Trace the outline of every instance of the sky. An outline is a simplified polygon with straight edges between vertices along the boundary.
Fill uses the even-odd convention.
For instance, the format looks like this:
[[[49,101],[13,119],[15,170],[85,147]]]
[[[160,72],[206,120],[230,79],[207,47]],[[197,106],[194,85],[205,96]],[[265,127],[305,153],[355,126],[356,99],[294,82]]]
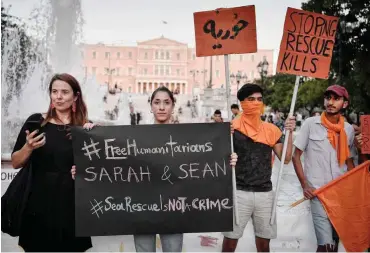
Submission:
[[[163,36],[183,43],[187,43],[190,47],[195,47],[195,38],[193,16],[194,12],[210,10],[225,7],[235,7],[247,5],[255,5],[256,9],[257,35],[257,43],[259,49],[275,49],[274,60],[276,64],[278,51],[283,31],[283,26],[287,7],[301,8],[302,0],[187,0],[81,0],[83,17],[85,22],[83,29],[83,42],[88,43],[96,43],[101,42],[107,44],[135,45],[139,41],[143,41]],[[30,16],[30,11],[41,1],[33,0],[2,0],[3,4],[7,5],[11,4],[10,14],[26,19]],[[76,0],[52,0],[62,2]],[[164,20],[168,24],[162,24]]]

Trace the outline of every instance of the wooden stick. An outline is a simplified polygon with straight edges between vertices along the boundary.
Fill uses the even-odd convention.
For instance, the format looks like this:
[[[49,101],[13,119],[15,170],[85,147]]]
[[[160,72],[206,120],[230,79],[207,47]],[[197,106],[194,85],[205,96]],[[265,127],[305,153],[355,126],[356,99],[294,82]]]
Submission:
[[[230,121],[232,120],[232,115],[230,111],[231,98],[230,97],[230,90],[229,69],[229,55],[224,55],[225,67],[226,86],[227,106],[227,110]],[[235,220],[235,224],[238,225],[239,223],[238,206],[236,194],[237,189],[236,186],[236,177],[235,168],[233,165],[232,170],[232,180],[233,196],[234,216]],[[233,136],[231,133],[231,152],[234,153]]]
[[[280,170],[279,168],[277,183],[276,187],[275,194],[272,211],[271,214],[270,225],[274,224],[275,220],[277,203],[278,199],[281,181],[282,176],[283,172],[287,149],[289,136],[290,135],[290,131],[285,131],[285,138],[282,152]],[[296,76],[295,84],[290,109],[289,116],[293,115],[296,102],[296,100],[298,92],[300,77]]]
[[[308,199],[303,198],[291,204],[290,207],[294,207],[302,203]]]

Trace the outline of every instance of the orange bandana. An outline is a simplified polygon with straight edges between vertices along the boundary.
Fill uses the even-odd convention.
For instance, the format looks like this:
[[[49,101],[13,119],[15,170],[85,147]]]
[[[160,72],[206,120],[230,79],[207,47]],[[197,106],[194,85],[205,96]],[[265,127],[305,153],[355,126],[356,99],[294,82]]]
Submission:
[[[325,115],[324,111],[321,115],[321,124],[327,128],[328,137],[327,135],[329,141],[333,147],[337,152],[338,161],[340,166],[342,166],[345,162],[349,156],[350,153],[347,141],[347,136],[344,127],[344,117],[340,115],[339,122],[336,124],[331,123],[325,116]],[[336,135],[337,134],[339,134],[339,138]],[[338,144],[338,139],[340,140]]]
[[[282,133],[277,127],[272,124],[266,123],[261,120],[261,115],[264,109],[264,104],[259,101],[242,101],[241,104],[243,111],[240,117],[235,118],[232,122],[234,129],[237,130],[252,139],[253,141],[263,143],[272,147],[276,144],[277,140],[281,137]]]

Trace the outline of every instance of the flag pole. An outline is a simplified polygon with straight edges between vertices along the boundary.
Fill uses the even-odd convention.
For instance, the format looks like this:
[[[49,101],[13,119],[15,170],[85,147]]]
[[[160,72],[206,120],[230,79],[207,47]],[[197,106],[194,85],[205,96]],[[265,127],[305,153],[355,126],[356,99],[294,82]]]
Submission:
[[[285,131],[285,137],[281,159],[280,170],[279,168],[277,183],[276,187],[274,200],[273,205],[270,222],[271,226],[275,221],[276,209],[278,198],[281,181],[282,173],[283,173],[284,163],[286,156],[287,149],[289,136],[290,135],[290,131]],[[295,84],[291,103],[290,110],[288,117],[293,115],[297,96],[298,92],[299,84],[300,80],[300,76],[296,76]]]
[[[229,55],[225,54],[224,57],[225,65],[226,89],[227,105],[227,109],[228,117],[231,123],[232,118],[232,114],[230,112],[231,100],[230,93],[230,89],[229,68]],[[238,225],[239,223],[238,206],[236,194],[237,189],[236,186],[236,179],[235,166],[233,166],[232,169],[232,178],[233,198],[234,214],[235,220],[235,224]],[[233,137],[232,133],[230,136],[231,142],[231,152],[234,153]]]

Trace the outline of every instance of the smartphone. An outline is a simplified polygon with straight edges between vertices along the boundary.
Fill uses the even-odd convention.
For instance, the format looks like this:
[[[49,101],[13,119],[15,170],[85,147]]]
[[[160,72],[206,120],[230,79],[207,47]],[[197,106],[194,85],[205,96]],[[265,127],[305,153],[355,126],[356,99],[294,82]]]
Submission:
[[[38,134],[42,133],[43,128],[41,126],[41,122],[39,121],[27,121],[26,124],[26,130],[29,130],[30,134],[31,133],[36,130],[40,130],[39,131],[36,135],[40,135]]]

